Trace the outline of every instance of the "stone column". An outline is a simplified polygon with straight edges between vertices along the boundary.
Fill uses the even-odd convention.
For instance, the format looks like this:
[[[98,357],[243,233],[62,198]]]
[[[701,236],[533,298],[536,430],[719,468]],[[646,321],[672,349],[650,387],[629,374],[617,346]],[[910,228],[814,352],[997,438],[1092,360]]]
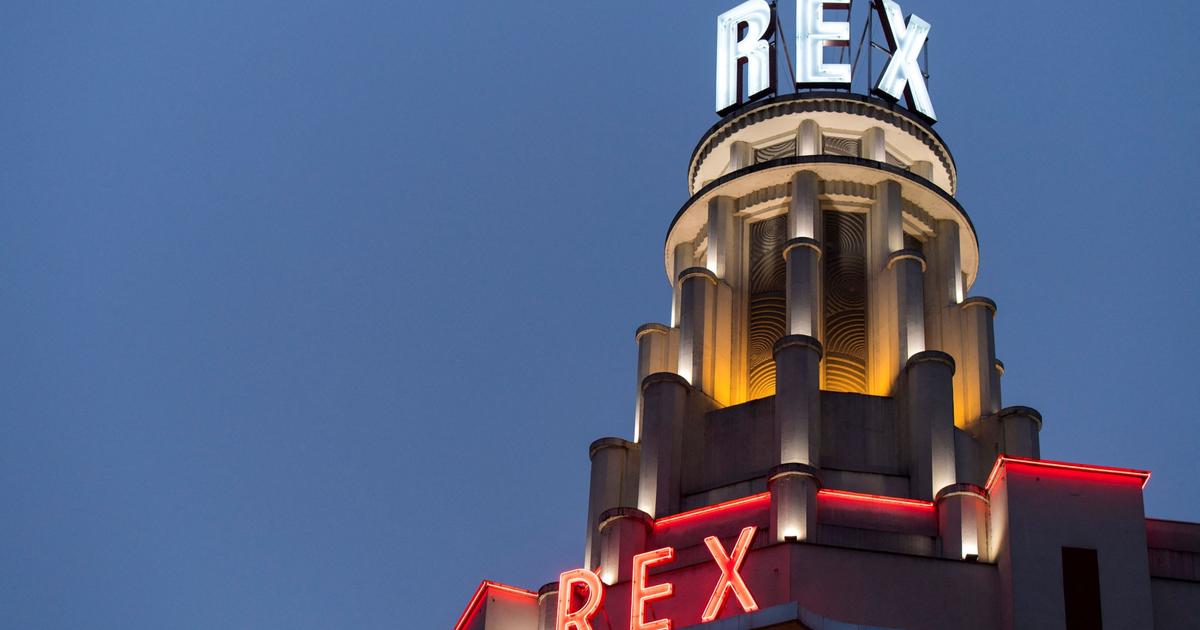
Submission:
[[[596,440],[589,449],[591,467],[584,568],[595,569],[599,562],[599,540],[597,529],[599,515],[611,508],[636,504],[639,481],[639,446],[622,439],[609,437]]]
[[[950,220],[938,220],[935,225],[935,235],[925,243],[924,250],[927,260],[924,295],[925,303],[926,345],[929,349],[940,350],[954,355],[958,355],[959,317],[957,306],[963,299],[964,294],[958,224]]]
[[[713,387],[713,374],[715,367],[715,330],[713,313],[716,297],[717,279],[713,272],[705,268],[693,267],[681,271],[678,280],[680,287],[680,336],[678,366],[678,374],[699,390],[711,395]]]
[[[796,156],[802,156],[818,155],[823,153],[823,140],[820,126],[813,119],[807,119],[801,122],[797,130],[796,139]]]
[[[817,338],[821,331],[821,295],[821,244],[813,238],[801,237],[792,239],[785,243],[783,254],[786,266],[787,333]]]
[[[862,137],[861,144],[861,156],[866,159],[886,163],[887,159],[886,152],[885,134],[883,129],[879,127],[873,127],[865,131]]]
[[[691,388],[681,376],[673,373],[656,373],[648,376],[643,382],[643,432],[640,451],[639,478],[637,497],[638,508],[652,517],[672,514],[679,511],[681,458],[683,427]]]
[[[677,278],[680,272],[691,267],[699,266],[696,260],[693,246],[691,242],[685,242],[676,246],[673,255],[674,263],[672,268],[675,272]],[[671,328],[679,327],[680,315],[680,284],[676,278],[672,288],[672,305]]]
[[[897,336],[898,356],[903,362],[926,349],[923,287],[926,264],[923,255],[917,250],[903,249],[890,254],[886,267],[892,276],[891,284],[894,286],[897,322]]]
[[[734,404],[739,389],[734,367],[741,355],[734,348],[740,348],[740,305],[736,307],[731,279],[740,278],[741,245],[740,223],[735,219],[736,201],[733,197],[715,197],[708,204],[706,267],[713,275],[715,292],[710,303],[712,338],[710,369],[702,386],[693,380],[693,385],[699,386],[702,391],[722,405]]]
[[[770,517],[770,526],[775,542],[796,541],[815,541],[817,533],[817,493],[820,488],[820,484],[816,469],[808,465],[791,463],[777,466],[769,473],[768,486],[771,494]]]
[[[901,305],[897,301],[897,284],[895,275],[888,265],[894,262],[891,255],[904,250],[901,186],[897,181],[887,180],[876,186],[876,201],[868,216],[867,252],[868,292],[868,395],[891,396],[907,356],[902,356],[899,339],[900,335],[898,313]]]
[[[754,164],[754,153],[753,148],[748,142],[736,141],[730,144],[730,159],[726,173],[731,173]]]
[[[1040,459],[1040,442],[1039,435],[1043,421],[1040,413],[1032,408],[1024,406],[1013,406],[1000,410],[996,415],[1000,454],[1033,459]]]
[[[988,499],[984,490],[978,486],[963,483],[950,485],[939,491],[936,498],[939,532],[943,557],[955,560],[973,559],[986,562],[990,561],[988,554],[987,524],[988,518]]]
[[[635,402],[635,419],[634,442],[640,441],[643,403],[641,385],[646,376],[660,372],[673,372],[677,371],[678,347],[678,331],[657,323],[649,323],[638,328],[635,337],[638,348],[638,357]]]
[[[538,625],[537,630],[556,630],[557,625],[558,589],[559,587],[558,580],[544,585],[538,591]]]
[[[931,501],[940,489],[956,482],[954,430],[953,378],[955,370],[954,359],[948,354],[938,351],[925,351],[914,355],[908,360],[905,371],[904,410],[909,460],[910,497]]]
[[[984,417],[994,414],[999,410],[999,375],[996,369],[994,326],[995,304],[992,300],[982,297],[972,297],[963,301],[960,306],[961,338],[958,360],[959,373],[955,380],[955,398],[962,410],[956,410],[956,423],[977,438],[981,437],[980,423]]]
[[[927,161],[914,161],[909,168],[910,172],[932,182],[933,176],[933,166],[931,162]]]
[[[600,580],[608,586],[631,580],[632,556],[645,551],[647,537],[653,525],[653,519],[647,514],[634,508],[620,507],[605,511],[600,517],[599,530],[601,540],[600,551]]]
[[[821,245],[818,238],[821,234],[822,226],[819,199],[819,181],[815,174],[809,171],[800,171],[792,177],[792,194],[788,216],[789,241],[785,244],[783,252],[786,266],[787,334],[792,335],[804,335],[819,339],[821,333],[822,301]]]
[[[775,443],[779,445],[779,464],[805,464],[819,467],[821,411],[820,392],[820,364],[824,348],[814,337],[802,335],[788,335],[780,339],[773,348],[776,365],[775,428]]]

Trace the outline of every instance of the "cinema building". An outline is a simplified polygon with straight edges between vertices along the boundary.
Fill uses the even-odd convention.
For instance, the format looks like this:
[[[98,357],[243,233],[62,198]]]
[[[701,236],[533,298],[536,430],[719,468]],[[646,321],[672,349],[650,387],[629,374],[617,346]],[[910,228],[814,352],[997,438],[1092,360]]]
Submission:
[[[637,391],[631,439],[605,437],[590,444],[591,476],[582,565],[534,591],[485,581],[470,600],[455,630],[611,630],[703,627],[715,630],[861,628],[1011,630],[1057,629],[1156,630],[1200,628],[1200,525],[1147,518],[1142,505],[1150,472],[1044,459],[1038,436],[1044,420],[1035,409],[1002,403],[1003,367],[992,332],[997,304],[969,293],[980,265],[977,234],[956,196],[957,172],[950,150],[926,119],[885,100],[842,92],[803,92],[753,102],[727,114],[701,138],[686,169],[690,196],[668,227],[663,261],[674,299],[668,321],[638,327]]]

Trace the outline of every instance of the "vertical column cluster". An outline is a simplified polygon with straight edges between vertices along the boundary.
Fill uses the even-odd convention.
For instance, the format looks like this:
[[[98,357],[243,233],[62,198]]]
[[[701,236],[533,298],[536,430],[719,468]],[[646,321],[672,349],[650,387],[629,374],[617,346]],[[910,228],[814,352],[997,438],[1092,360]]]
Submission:
[[[589,450],[591,464],[584,567],[594,569],[600,562],[600,543],[597,526],[601,514],[615,508],[636,505],[640,480],[640,445],[618,438],[603,438],[593,442]]]
[[[776,540],[809,540],[816,535],[816,493],[820,486],[817,471],[819,464],[821,417],[821,362],[824,352],[819,337],[822,333],[823,296],[821,259],[822,213],[819,197],[820,183],[814,172],[800,171],[791,180],[792,193],[788,216],[789,238],[782,251],[786,265],[786,310],[787,334],[776,343],[773,350],[776,367],[775,428],[774,443],[779,446],[777,465],[770,474],[769,487],[772,496],[771,525]],[[820,130],[813,124],[803,124],[797,132],[797,152],[819,150]]]
[[[868,309],[869,333],[868,394],[888,397],[895,393],[900,375],[909,358],[925,350],[924,276],[926,265],[923,253],[915,249],[906,249],[903,228],[901,186],[895,180],[886,180],[876,185],[876,199],[868,220],[868,255],[870,299]]]
[[[636,378],[634,443],[640,441],[642,430],[643,401],[642,394],[642,381],[651,374],[661,372],[677,372],[679,347],[679,329],[670,327],[657,323],[649,323],[638,328],[635,335],[638,351],[637,378]]]

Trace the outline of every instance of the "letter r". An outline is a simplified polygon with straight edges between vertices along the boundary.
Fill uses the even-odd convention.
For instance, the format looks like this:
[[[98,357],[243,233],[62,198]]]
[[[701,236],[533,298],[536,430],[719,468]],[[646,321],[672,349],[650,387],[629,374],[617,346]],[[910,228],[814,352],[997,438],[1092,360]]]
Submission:
[[[720,15],[717,20],[716,111],[721,113],[741,103],[740,72],[743,60],[747,94],[750,99],[773,88],[774,80],[773,50],[767,39],[773,31],[774,17],[771,7],[765,0],[747,0],[733,9]],[[742,25],[746,27],[745,37],[739,37]]]
[[[596,574],[585,569],[577,569],[561,573],[559,583],[556,630],[593,630],[590,620],[596,615],[603,602],[605,588]],[[574,591],[577,585],[586,588],[586,601],[576,610],[571,610]]]

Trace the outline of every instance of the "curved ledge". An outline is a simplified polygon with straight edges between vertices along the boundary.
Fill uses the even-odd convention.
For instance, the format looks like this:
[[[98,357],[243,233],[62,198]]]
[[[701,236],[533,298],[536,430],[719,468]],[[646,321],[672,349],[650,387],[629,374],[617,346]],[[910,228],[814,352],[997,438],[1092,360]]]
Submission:
[[[996,413],[996,417],[1002,422],[1011,417],[1025,417],[1034,420],[1040,432],[1043,425],[1043,419],[1040,413],[1035,409],[1025,406],[1011,406],[1002,409]]]
[[[788,240],[784,245],[782,255],[785,261],[786,261],[790,252],[794,249],[800,247],[806,247],[815,251],[818,259],[822,256],[823,252],[820,242],[815,239],[807,237],[799,237]]]
[[[768,489],[778,479],[793,476],[798,476],[811,478],[817,483],[818,489],[821,485],[819,474],[819,470],[812,466],[806,464],[796,463],[786,463],[775,466],[771,469],[768,475]]]
[[[995,302],[989,298],[978,296],[965,299],[960,305],[960,309],[966,309],[974,307],[983,307],[988,309],[992,312],[993,316],[997,313],[997,306]]]
[[[952,497],[959,496],[964,496],[981,500],[985,503],[989,503],[989,499],[985,490],[977,485],[968,483],[956,483],[945,487],[938,491],[935,497],[935,502],[939,503]]]
[[[892,253],[888,258],[886,264],[886,268],[890,270],[897,263],[903,260],[916,260],[920,265],[923,274],[927,269],[927,265],[925,257],[920,251],[913,249],[903,249]]]
[[[651,386],[659,384],[675,384],[690,388],[691,384],[681,376],[675,373],[669,372],[658,372],[647,375],[643,380],[641,384],[641,388],[643,392]]]
[[[537,594],[539,603],[544,596],[557,595],[559,587],[559,583],[556,581],[554,582],[550,582],[543,585],[538,589]]]
[[[917,364],[924,363],[938,363],[946,365],[950,368],[951,374],[954,374],[956,370],[956,365],[952,356],[944,352],[933,350],[927,350],[913,355],[906,361],[906,370]]]
[[[677,280],[681,283],[693,277],[703,277],[716,285],[718,282],[717,276],[711,271],[704,267],[691,267],[683,270],[678,274]]]
[[[810,111],[833,111],[829,106],[822,109],[821,105],[840,102],[848,107],[862,110],[848,112],[880,120],[894,125],[910,133],[920,131],[927,135],[924,143],[935,152],[950,175],[952,193],[957,187],[957,167],[948,146],[927,120],[904,108],[884,100],[846,92],[826,91],[814,91],[782,95],[750,103],[731,111],[702,135],[691,155],[688,168],[688,185],[690,189],[694,183],[700,161],[711,153],[712,149],[727,137],[751,124],[779,116]]]
[[[612,437],[607,437],[594,440],[589,447],[589,459],[594,458],[597,452],[606,448],[617,448],[628,449],[636,444],[620,438]]]
[[[603,531],[605,527],[618,520],[627,519],[633,520],[640,523],[648,530],[653,526],[654,520],[649,514],[635,508],[625,507],[618,507],[604,511],[600,516],[598,520],[597,527],[597,531]]]
[[[812,155],[808,156],[792,156],[761,162],[722,176],[708,183],[689,198],[675,215],[667,231],[667,241],[671,232],[685,212],[698,200],[713,190],[736,179],[763,171],[781,167],[814,164],[826,164],[860,166],[886,172],[891,175],[908,180],[931,191],[955,209],[960,214],[978,244],[978,237],[973,223],[965,210],[955,197],[932,182],[907,170],[882,162],[856,157],[829,155]]]
[[[782,351],[794,347],[807,349],[815,351],[820,359],[823,355],[823,345],[816,338],[806,335],[786,335],[778,340],[773,347],[773,356],[777,356]]]
[[[635,342],[640,341],[641,337],[647,334],[669,334],[670,328],[664,324],[656,323],[648,323],[641,326],[636,330],[635,337]]]

